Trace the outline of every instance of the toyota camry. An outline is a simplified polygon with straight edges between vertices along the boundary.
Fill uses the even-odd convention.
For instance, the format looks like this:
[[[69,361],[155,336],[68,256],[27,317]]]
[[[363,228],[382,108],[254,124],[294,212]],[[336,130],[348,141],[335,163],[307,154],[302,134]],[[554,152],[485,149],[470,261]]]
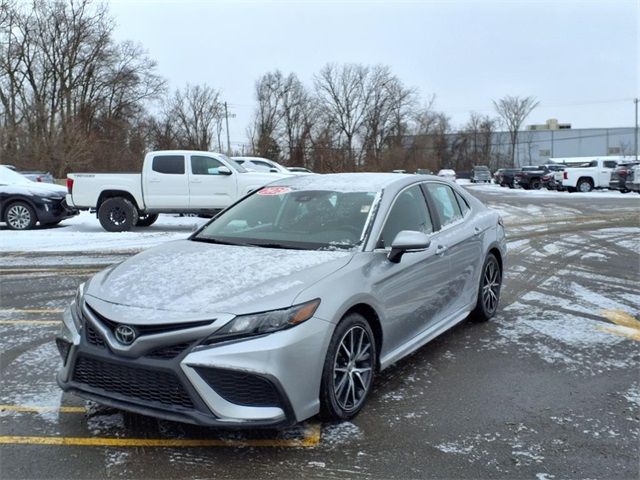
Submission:
[[[277,426],[295,423],[319,414],[326,419],[349,419],[361,410],[373,386],[375,375],[464,319],[489,320],[498,308],[505,253],[505,236],[501,218],[460,186],[435,176],[362,173],[289,177],[260,188],[218,215],[185,240],[171,242],[147,250],[101,272],[82,285],[63,317],[63,326],[56,340],[63,364],[56,378],[62,389],[106,405],[161,418],[212,426]]]

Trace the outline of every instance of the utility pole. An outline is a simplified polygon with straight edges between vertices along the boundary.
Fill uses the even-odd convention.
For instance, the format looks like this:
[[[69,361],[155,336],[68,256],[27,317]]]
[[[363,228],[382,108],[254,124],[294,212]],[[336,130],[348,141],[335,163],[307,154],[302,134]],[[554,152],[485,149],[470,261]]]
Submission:
[[[635,97],[634,101],[635,105],[635,123],[634,134],[635,156],[635,160],[637,163],[638,159],[638,135],[639,131],[638,120],[638,107],[639,99]]]
[[[226,125],[227,145],[227,156],[231,156],[230,136],[229,132],[229,128],[228,117],[229,117],[228,112],[227,103],[225,100],[224,104],[225,118]]]

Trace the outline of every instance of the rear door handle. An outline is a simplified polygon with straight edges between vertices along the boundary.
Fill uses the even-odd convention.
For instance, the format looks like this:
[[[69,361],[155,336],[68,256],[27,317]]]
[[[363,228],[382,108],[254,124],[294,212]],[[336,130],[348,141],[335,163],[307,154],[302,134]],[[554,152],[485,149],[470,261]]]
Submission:
[[[474,228],[474,232],[473,236],[478,236],[482,232],[481,228],[477,227]]]
[[[435,254],[438,255],[442,255],[446,252],[448,248],[444,245],[439,245],[436,247]]]

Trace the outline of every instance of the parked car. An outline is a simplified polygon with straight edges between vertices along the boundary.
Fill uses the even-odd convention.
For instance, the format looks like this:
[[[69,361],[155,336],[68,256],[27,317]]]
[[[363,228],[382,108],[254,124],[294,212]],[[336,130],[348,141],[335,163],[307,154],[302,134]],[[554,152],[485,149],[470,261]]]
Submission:
[[[563,167],[551,164],[547,165],[537,166],[525,166],[519,171],[514,173],[514,186],[523,188],[524,189],[539,189],[543,186],[548,186],[553,178],[553,173],[557,171],[561,171]]]
[[[506,253],[505,234],[500,217],[459,186],[438,179],[412,175],[358,173],[284,178],[256,191],[216,217],[187,239],[168,243],[147,250],[97,274],[80,287],[75,298],[63,315],[63,327],[56,340],[63,364],[56,378],[62,389],[106,405],[161,418],[206,425],[250,427],[297,423],[320,413],[325,419],[346,420],[357,414],[370,394],[376,373],[388,367],[469,316],[481,321],[490,319],[498,309],[503,263]]]
[[[491,172],[487,166],[473,166],[470,179],[471,183],[491,183]]]
[[[293,171],[275,161],[260,157],[232,157],[233,160],[249,170],[267,173],[277,173],[283,175],[308,175],[308,172]]]
[[[303,167],[297,167],[293,166],[295,167],[284,167],[290,172],[297,173],[310,174],[314,174],[315,172]]]
[[[627,175],[625,184],[627,190],[640,193],[640,165],[637,164],[631,168],[631,172]]]
[[[608,188],[612,172],[618,164],[618,160],[600,159],[594,159],[580,166],[563,168],[562,186],[570,192],[589,192],[594,189]]]
[[[432,175],[433,173],[430,169],[420,168],[418,168],[415,173],[415,174],[424,175]]]
[[[65,201],[66,189],[57,185],[45,183],[38,183],[28,179],[19,173],[4,166],[0,166],[0,218],[11,230],[24,230],[33,228],[37,223],[43,226],[53,226],[65,219],[78,214],[77,210],[68,208]]]
[[[609,189],[622,191],[622,193],[626,193],[630,191],[630,190],[626,185],[628,178],[633,176],[633,167],[639,164],[639,162],[626,162],[624,163],[618,164],[611,174],[611,177],[609,183]]]
[[[266,173],[247,172],[245,168],[221,154],[201,151],[172,150],[151,152],[145,156],[141,174],[112,174],[72,173],[67,176],[67,203],[74,208],[97,211],[97,217],[105,230],[113,232],[127,231],[136,226],[146,227],[154,223],[160,213],[192,213],[202,215],[211,215],[230,205],[248,193],[283,176]]]
[[[401,169],[396,169],[391,171],[393,172],[391,173],[400,174],[406,174],[407,172],[407,170]]]
[[[519,172],[521,169],[511,168],[499,169],[499,173],[497,178],[497,182],[500,186],[505,187],[514,188],[514,177],[515,173]]]
[[[450,169],[442,169],[438,172],[437,176],[451,181],[454,182],[456,181],[456,174],[454,170]]]
[[[48,183],[55,184],[55,179],[52,174],[48,172],[38,171],[19,171],[20,175],[21,174],[30,180],[41,183]]]

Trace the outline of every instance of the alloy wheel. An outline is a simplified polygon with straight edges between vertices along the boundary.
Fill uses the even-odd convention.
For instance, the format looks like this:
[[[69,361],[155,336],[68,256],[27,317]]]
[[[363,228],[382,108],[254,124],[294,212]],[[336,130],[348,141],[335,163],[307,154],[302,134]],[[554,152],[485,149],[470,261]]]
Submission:
[[[13,228],[17,230],[21,230],[27,228],[31,221],[31,214],[28,208],[23,205],[19,204],[11,207],[10,208],[7,213],[7,221]]]
[[[493,313],[497,307],[500,287],[500,271],[496,261],[494,260],[487,263],[483,277],[482,292],[482,299],[485,310],[488,314],[493,314]]]
[[[124,209],[120,207],[113,207],[109,213],[109,218],[111,222],[115,225],[119,226],[125,224],[127,221],[127,217],[126,213]]]
[[[346,411],[350,411],[358,408],[366,397],[372,382],[373,369],[372,340],[365,329],[356,325],[349,329],[344,335],[341,340],[334,359],[333,376],[333,385],[335,398],[340,407]]]

